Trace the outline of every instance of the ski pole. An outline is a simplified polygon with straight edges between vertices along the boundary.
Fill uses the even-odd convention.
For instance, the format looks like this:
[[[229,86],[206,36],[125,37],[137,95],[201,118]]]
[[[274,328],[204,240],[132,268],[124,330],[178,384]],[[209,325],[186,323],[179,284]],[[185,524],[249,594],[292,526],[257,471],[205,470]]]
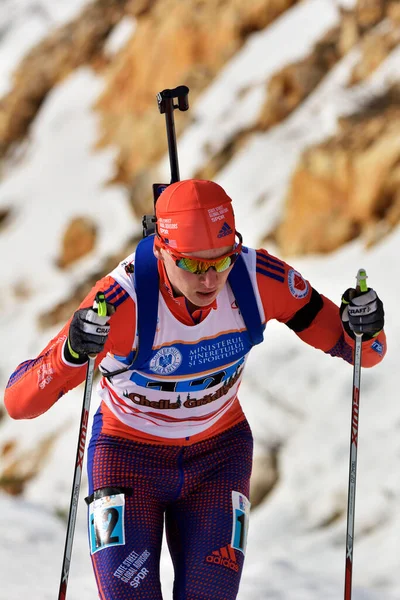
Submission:
[[[65,544],[60,583],[58,596],[58,600],[65,600],[66,598],[68,580],[72,553],[73,540],[75,529],[80,488],[82,474],[89,415],[96,355],[90,354],[88,358],[88,362],[80,424],[73,480]],[[97,309],[100,316],[107,316],[107,307],[105,297],[102,292],[98,292],[96,296]]]
[[[354,545],[355,502],[356,488],[357,457],[358,443],[359,417],[360,388],[361,370],[362,342],[362,333],[355,333],[355,346],[353,366],[353,379],[352,402],[349,469],[348,494],[347,517],[347,528],[346,551],[345,574],[344,600],[351,600],[352,594],[353,549]],[[366,281],[367,277],[365,269],[359,269],[357,276],[357,290],[363,293],[368,291],[368,287]]]

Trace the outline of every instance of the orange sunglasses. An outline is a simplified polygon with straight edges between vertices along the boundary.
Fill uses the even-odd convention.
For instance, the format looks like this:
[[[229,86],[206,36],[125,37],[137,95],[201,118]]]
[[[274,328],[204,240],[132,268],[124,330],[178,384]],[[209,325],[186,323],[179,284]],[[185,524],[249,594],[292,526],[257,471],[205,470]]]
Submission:
[[[184,270],[198,275],[206,273],[210,268],[214,268],[216,272],[220,273],[228,269],[234,264],[241,252],[242,248],[242,237],[240,233],[235,230],[235,234],[238,238],[239,242],[235,244],[234,249],[227,253],[214,259],[207,259],[186,255],[172,249],[158,236],[156,243],[168,252],[175,262],[176,266]]]

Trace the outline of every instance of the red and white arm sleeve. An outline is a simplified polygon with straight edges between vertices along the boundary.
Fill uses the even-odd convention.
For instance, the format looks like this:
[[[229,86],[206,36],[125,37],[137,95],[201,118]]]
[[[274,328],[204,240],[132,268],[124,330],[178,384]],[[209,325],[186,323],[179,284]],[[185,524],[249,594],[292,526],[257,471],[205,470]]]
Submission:
[[[69,363],[65,360],[63,349],[67,339],[71,318],[59,332],[36,358],[22,362],[12,374],[6,387],[4,400],[5,406],[10,416],[15,419],[26,419],[33,418],[45,412],[63,395],[84,381],[87,370],[87,363],[80,365]],[[114,305],[116,310],[110,319],[110,332],[103,352],[96,357],[96,367],[108,351],[120,354],[128,353],[131,348],[135,329],[135,309],[133,301],[123,288],[111,277],[107,276],[97,282],[91,291],[81,303],[80,307],[92,306],[96,293],[101,290],[105,293],[106,301]]]

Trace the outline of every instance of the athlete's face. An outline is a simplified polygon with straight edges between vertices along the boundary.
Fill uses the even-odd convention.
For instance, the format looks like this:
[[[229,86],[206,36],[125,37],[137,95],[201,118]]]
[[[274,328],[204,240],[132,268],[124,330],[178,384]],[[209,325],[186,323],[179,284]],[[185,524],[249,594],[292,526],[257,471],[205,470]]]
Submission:
[[[205,274],[197,274],[189,272],[177,266],[174,259],[166,250],[162,249],[155,249],[156,257],[163,261],[169,281],[175,293],[179,295],[184,295],[190,304],[192,309],[204,307],[212,303],[224,286],[232,267],[218,273],[214,268],[210,268]],[[193,253],[187,253],[187,256],[194,256],[207,260],[212,260],[227,254],[232,250],[232,246],[227,246],[222,248],[200,251]]]

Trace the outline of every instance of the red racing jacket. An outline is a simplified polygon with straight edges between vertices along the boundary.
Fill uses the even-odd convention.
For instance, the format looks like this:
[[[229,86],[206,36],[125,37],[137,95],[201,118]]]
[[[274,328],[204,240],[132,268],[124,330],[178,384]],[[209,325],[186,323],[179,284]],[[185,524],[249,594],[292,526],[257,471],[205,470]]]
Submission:
[[[315,290],[306,279],[285,262],[271,255],[264,249],[255,250],[255,263],[254,279],[264,312],[264,323],[274,319],[286,325],[304,342],[334,357],[340,357],[352,365],[354,341],[343,329],[338,306]],[[37,357],[20,363],[10,377],[5,393],[5,406],[11,417],[17,419],[27,419],[36,417],[46,411],[66,393],[84,381],[86,374],[86,364],[72,364],[64,359],[64,347],[68,333],[71,318]],[[97,367],[106,356],[128,356],[134,346],[136,327],[136,305],[131,295],[114,277],[108,275],[100,279],[79,307],[92,307],[96,292],[104,291],[107,302],[113,304],[116,310],[110,319],[110,331],[104,350],[96,359]],[[187,309],[185,297],[174,295],[162,264],[159,260],[160,292],[169,310],[178,321],[190,327],[202,323],[209,313],[218,308],[218,298],[210,305],[190,313]],[[103,415],[102,431],[108,434],[152,443],[175,444],[180,440],[151,435],[137,430],[118,419],[103,402],[101,408]],[[181,442],[192,443],[217,434],[234,425],[245,418],[238,399],[235,398],[228,411],[203,432]],[[382,360],[386,352],[386,339],[383,330],[375,339],[363,341],[362,367],[372,367]],[[121,265],[131,262],[134,257],[128,257]]]

